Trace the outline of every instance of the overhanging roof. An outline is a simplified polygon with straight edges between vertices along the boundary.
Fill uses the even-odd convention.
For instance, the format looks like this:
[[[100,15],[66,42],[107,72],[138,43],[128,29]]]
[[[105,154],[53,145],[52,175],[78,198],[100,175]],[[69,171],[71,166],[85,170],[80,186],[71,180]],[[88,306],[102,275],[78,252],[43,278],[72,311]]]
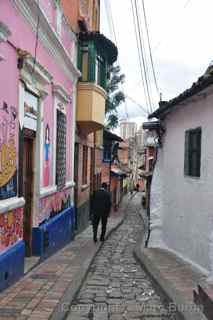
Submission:
[[[80,32],[79,35],[79,40],[82,41],[94,41],[96,47],[106,58],[109,64],[113,64],[117,59],[118,55],[118,50],[114,43],[98,31],[94,31],[90,32],[89,31],[87,32]]]
[[[207,69],[207,70],[204,74],[204,75],[199,78],[198,78],[197,82],[194,82],[192,86],[176,97],[172,99],[169,101],[161,101],[159,104],[159,108],[151,114],[149,115],[148,119],[155,118],[162,118],[164,117],[170,112],[179,104],[185,101],[186,99],[191,97],[197,94],[201,94],[202,90],[203,91],[212,85],[213,85],[213,70],[212,66]]]
[[[147,130],[145,129],[152,130],[161,128],[161,126],[160,121],[148,121],[150,122],[145,122],[142,124],[143,128],[143,129]]]
[[[123,140],[121,137],[105,129],[104,130],[103,135],[104,139],[115,141],[122,142]]]

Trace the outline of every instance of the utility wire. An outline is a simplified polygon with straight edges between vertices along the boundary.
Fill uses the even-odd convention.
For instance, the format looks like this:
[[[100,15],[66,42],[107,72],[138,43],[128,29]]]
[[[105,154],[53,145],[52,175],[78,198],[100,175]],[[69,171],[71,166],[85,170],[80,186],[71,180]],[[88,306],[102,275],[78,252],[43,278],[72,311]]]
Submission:
[[[140,107],[140,108],[146,116],[148,116],[148,112],[147,109],[137,102],[132,98],[130,96],[126,95],[126,98],[133,102],[133,103],[139,107]]]
[[[143,88],[145,101],[147,106],[148,106],[148,99],[146,89],[144,76],[142,62],[140,50],[139,43],[138,34],[137,30],[136,19],[134,7],[133,0],[131,0],[132,12],[133,17],[133,21],[135,33],[137,47],[139,62],[140,71],[141,75],[142,85]]]
[[[109,23],[111,26],[112,31],[115,41],[116,46],[118,47],[118,44],[117,39],[115,26],[113,17],[111,5],[110,0],[105,0],[105,7],[108,13]],[[124,102],[125,111],[127,119],[129,119],[129,117],[128,113],[126,99]],[[118,61],[117,65],[121,66],[120,65],[120,63],[119,58],[118,56]],[[123,84],[122,83],[121,85],[123,92],[124,90]]]
[[[184,6],[184,9],[190,4],[191,0],[187,0],[187,1]]]
[[[148,99],[149,104],[148,105],[150,114],[152,112],[151,101],[149,89],[147,74],[146,69],[146,65],[145,60],[143,47],[142,42],[142,36],[140,26],[139,18],[138,5],[137,0],[133,1],[135,2],[136,20],[138,31],[139,42],[141,55],[142,59],[144,75],[146,87]]]
[[[116,45],[116,46],[118,45],[116,33],[115,28],[114,20],[113,18],[111,5],[110,0],[104,0],[107,1],[109,8],[109,13],[112,26],[113,33]]]
[[[108,5],[108,0],[104,0],[104,2],[106,14],[107,19],[109,28],[110,36],[111,39],[113,39],[113,29],[110,17]]]
[[[153,108],[152,106],[154,105],[152,97],[152,88],[151,81],[150,70],[147,56],[146,49],[147,49],[146,46],[145,37],[143,33],[143,27],[141,19],[141,15],[139,11],[139,9],[143,10],[141,9],[137,1],[137,7],[139,15],[138,14],[139,20],[139,24],[141,32],[143,54],[144,58],[145,66],[145,72],[147,76],[148,85],[148,89],[150,94],[150,99],[151,103],[150,107],[150,111],[152,114]],[[143,15],[144,17],[144,14]]]
[[[160,98],[160,91],[158,86],[156,74],[154,64],[152,52],[150,41],[149,32],[148,24],[147,19],[145,5],[144,0],[142,0],[143,11],[144,15],[145,29],[146,27],[147,38],[149,50],[150,59],[152,68],[153,75],[156,88],[157,92]],[[191,0],[188,0],[188,4],[189,2]]]

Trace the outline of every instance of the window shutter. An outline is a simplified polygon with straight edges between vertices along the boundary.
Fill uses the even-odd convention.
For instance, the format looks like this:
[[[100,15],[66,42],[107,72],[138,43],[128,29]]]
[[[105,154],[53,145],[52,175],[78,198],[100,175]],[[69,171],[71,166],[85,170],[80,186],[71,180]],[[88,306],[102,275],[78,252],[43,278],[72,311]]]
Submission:
[[[189,175],[189,156],[190,140],[190,131],[186,131],[185,134],[185,152],[184,167],[184,175]]]
[[[80,44],[78,44],[78,68],[81,72],[82,70],[82,65],[83,53],[82,48]]]
[[[196,135],[197,145],[197,150],[196,154],[197,156],[196,165],[197,163],[196,172],[196,176],[199,177],[200,177],[200,173],[201,161],[201,128],[197,129]]]
[[[88,77],[88,81],[91,82],[95,82],[95,74],[96,60],[96,56],[95,51],[94,44],[90,42],[88,46],[88,55],[89,53],[88,60],[89,66]]]

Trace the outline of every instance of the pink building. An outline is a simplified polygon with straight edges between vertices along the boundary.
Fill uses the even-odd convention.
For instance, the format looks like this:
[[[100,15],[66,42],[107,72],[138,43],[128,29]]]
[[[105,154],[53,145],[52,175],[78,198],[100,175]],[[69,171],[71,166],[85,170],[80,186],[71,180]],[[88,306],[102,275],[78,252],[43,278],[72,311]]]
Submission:
[[[0,290],[4,288],[17,279],[23,273],[24,257],[34,255],[47,256],[72,238],[74,225],[73,186],[75,115],[75,89],[79,74],[76,65],[76,38],[66,22],[59,1],[53,0],[40,0],[39,7],[36,0],[5,0],[0,2]]]

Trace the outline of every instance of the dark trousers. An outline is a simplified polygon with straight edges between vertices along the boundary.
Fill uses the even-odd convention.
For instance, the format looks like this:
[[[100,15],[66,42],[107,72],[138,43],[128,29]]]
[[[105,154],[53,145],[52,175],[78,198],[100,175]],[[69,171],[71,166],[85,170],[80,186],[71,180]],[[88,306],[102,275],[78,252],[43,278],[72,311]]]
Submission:
[[[102,216],[102,217],[94,215],[93,218],[93,235],[94,239],[97,239],[97,236],[98,226],[101,219],[102,229],[101,235],[100,239],[103,240],[104,240],[105,235],[106,231],[107,222],[108,218],[107,216]]]

